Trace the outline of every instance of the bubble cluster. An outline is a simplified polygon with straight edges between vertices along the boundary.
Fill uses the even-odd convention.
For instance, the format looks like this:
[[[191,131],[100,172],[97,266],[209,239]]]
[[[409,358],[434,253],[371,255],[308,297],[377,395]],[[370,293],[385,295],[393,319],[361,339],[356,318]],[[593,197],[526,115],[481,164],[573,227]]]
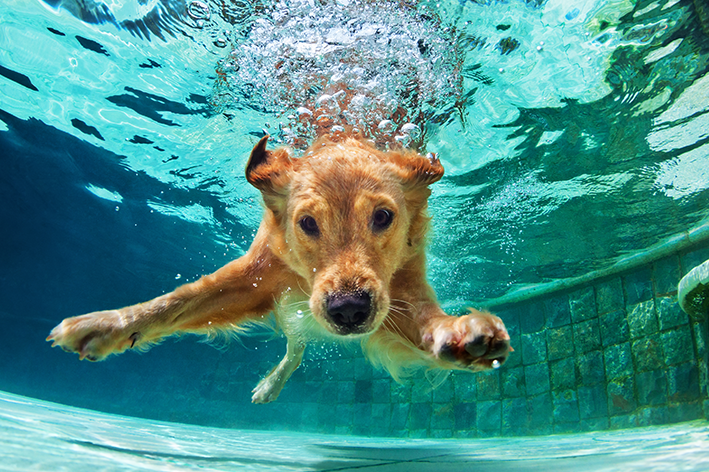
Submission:
[[[444,104],[455,100],[460,87],[453,32],[441,26],[435,15],[400,1],[357,2],[339,1],[324,5],[306,0],[282,0],[254,22],[248,34],[235,44],[230,54],[220,62],[212,101],[221,111],[244,107],[278,115],[282,120],[276,137],[300,149],[318,135],[353,130],[384,145],[397,142],[405,146],[417,145],[425,133],[425,125]]]

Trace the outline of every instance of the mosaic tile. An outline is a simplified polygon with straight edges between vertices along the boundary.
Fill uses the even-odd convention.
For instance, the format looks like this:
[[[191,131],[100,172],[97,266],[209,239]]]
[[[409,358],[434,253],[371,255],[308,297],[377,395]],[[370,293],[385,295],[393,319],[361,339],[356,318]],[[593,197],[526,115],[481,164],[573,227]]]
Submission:
[[[599,320],[596,318],[590,320],[574,324],[574,342],[575,348],[578,353],[584,353],[599,349],[601,346],[601,342]]]
[[[677,423],[706,418],[704,412],[702,402],[696,401],[697,402],[687,403],[672,404],[667,407],[668,411],[668,417],[666,422]]]
[[[435,404],[432,413],[430,424],[430,429],[452,429],[455,424],[454,406],[451,402],[447,404]]]
[[[595,291],[593,285],[574,292],[569,295],[571,319],[576,323],[594,318],[597,316],[597,312]]]
[[[673,402],[685,402],[697,400],[701,398],[701,394],[699,380],[699,370],[694,362],[687,363],[667,368],[667,377],[669,400]]]
[[[493,371],[484,372],[476,374],[477,382],[477,397],[478,401],[499,399],[501,391],[500,384],[500,370],[495,370]]]
[[[570,323],[571,315],[569,299],[568,295],[560,295],[544,300],[543,304],[547,328],[552,328],[567,325]]]
[[[524,369],[521,367],[516,367],[514,368],[501,370],[500,374],[501,376],[502,396],[506,398],[510,398],[524,396],[526,392],[525,387]]]
[[[599,314],[602,314],[623,309],[625,306],[622,283],[620,278],[615,278],[595,285],[597,310]]]
[[[465,402],[472,401],[477,398],[477,375],[464,373],[454,373],[452,376],[456,401],[461,402]],[[506,369],[506,365],[502,367]]]
[[[576,361],[579,377],[579,385],[590,386],[600,383],[605,383],[606,377],[606,371],[604,363],[604,357],[602,351],[593,351],[577,357]]]
[[[432,413],[432,407],[430,403],[412,403],[409,412],[409,422],[407,426],[410,429],[429,429]]]
[[[372,381],[372,398],[374,403],[389,403],[391,400],[390,396],[392,385],[392,380],[388,379],[378,379]]]
[[[695,267],[701,264],[707,260],[709,260],[709,247],[705,247],[699,249],[680,256],[681,270],[683,276]]]
[[[659,327],[655,310],[654,300],[653,299],[634,305],[628,305],[627,319],[631,338],[637,338],[649,335],[658,331]]]
[[[452,402],[455,398],[454,384],[448,379],[432,391],[433,398],[433,402],[440,403]]]
[[[665,332],[660,335],[664,354],[664,360],[666,365],[673,365],[689,361],[694,359],[694,352],[691,331],[687,324],[678,328]]]
[[[477,408],[476,403],[456,403],[454,406],[454,413],[455,429],[459,431],[464,430],[475,429],[477,422]]]
[[[661,424],[666,423],[669,419],[669,408],[664,405],[658,406],[647,407],[640,410],[638,415],[638,419],[640,424]]]
[[[635,363],[635,367],[638,372],[643,372],[662,368],[664,366],[662,345],[659,333],[639,339],[632,342],[632,350]]]
[[[524,365],[534,364],[540,362],[545,361],[547,356],[546,343],[546,336],[544,332],[539,332],[541,333],[527,334],[523,335],[521,340],[522,352],[522,361]]]
[[[550,363],[551,379],[551,387],[553,391],[572,389],[576,387],[576,364],[574,358],[568,358]]]
[[[514,398],[512,399],[506,399],[502,401],[502,432],[506,435],[521,435],[526,434],[528,417],[527,408],[527,398]]]
[[[355,402],[355,381],[341,381],[337,382],[338,386],[337,399],[339,404],[347,404]]]
[[[577,396],[577,391],[569,389],[571,390],[560,391],[552,393],[553,405],[553,417],[555,423],[572,422],[579,422],[579,408]]]
[[[405,430],[407,427],[409,412],[411,408],[411,404],[407,403],[392,403],[391,408],[391,429],[395,431],[398,430]]]
[[[570,325],[561,327],[548,329],[546,330],[547,344],[547,354],[548,360],[555,360],[571,356],[574,352],[574,348],[573,327]]]
[[[659,297],[655,299],[655,305],[660,329],[664,330],[682,325],[688,323],[689,319],[688,315],[682,311],[675,297]]]
[[[635,305],[653,299],[652,280],[652,273],[651,268],[647,266],[643,268],[627,275],[623,277],[626,294],[626,301],[627,305]]]
[[[373,421],[377,423],[377,429],[382,435],[386,435],[391,429],[391,415],[392,405],[387,403],[376,403],[371,405],[371,417],[370,421],[374,420]]]
[[[599,321],[602,343],[604,347],[606,347],[628,341],[630,338],[629,329],[626,317],[626,313],[624,309],[610,312],[600,316]]]
[[[629,343],[624,343],[606,348],[604,352],[604,360],[607,380],[611,380],[631,375],[633,372],[633,368],[631,351]]]
[[[501,402],[497,401],[483,401],[476,404],[477,413],[476,411],[476,426],[478,430],[486,433],[491,432],[500,431],[501,427]]]
[[[674,255],[667,258],[656,261],[653,265],[653,272],[654,290],[657,295],[675,293],[677,290],[677,286],[680,279],[680,266],[678,256]]]
[[[371,380],[358,380],[355,382],[354,401],[357,403],[373,403],[373,386]]]
[[[527,395],[534,395],[550,391],[549,367],[547,363],[540,363],[525,367],[525,383]]]
[[[433,396],[433,390],[432,386],[427,379],[424,378],[419,381],[415,382],[411,387],[411,402],[414,403],[427,402],[431,403]]]
[[[519,320],[521,331],[524,334],[535,333],[541,331],[545,326],[545,318],[542,302],[533,302],[521,308],[520,309]]]
[[[635,378],[638,402],[641,405],[659,405],[667,403],[667,379],[664,371],[658,370],[638,373]]]
[[[612,416],[632,412],[637,406],[637,402],[634,395],[635,383],[633,376],[616,379],[608,383],[607,387],[608,397],[608,404],[609,412]]]
[[[604,418],[608,417],[608,405],[606,388],[605,384],[601,385],[598,385],[586,387],[579,387],[577,391],[579,414],[581,419],[586,420],[603,417]]]
[[[518,336],[521,334],[520,319],[520,308],[514,307],[516,308],[509,308],[502,310],[497,310],[493,313],[502,319],[507,329],[508,333],[511,337]]]
[[[528,429],[536,434],[550,434],[552,431],[552,427],[553,409],[551,396],[550,392],[536,396],[528,397],[527,401],[528,417]]]

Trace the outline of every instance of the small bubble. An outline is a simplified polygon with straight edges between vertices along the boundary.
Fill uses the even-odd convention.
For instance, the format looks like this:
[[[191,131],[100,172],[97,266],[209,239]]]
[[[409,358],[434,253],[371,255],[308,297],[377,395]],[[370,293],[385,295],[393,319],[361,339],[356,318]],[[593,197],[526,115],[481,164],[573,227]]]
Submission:
[[[297,310],[296,315],[297,318],[303,318],[304,314],[302,310]]]
[[[501,365],[499,361],[496,358],[492,363],[492,368],[495,369],[499,369]]]
[[[181,274],[178,273],[175,277],[176,281],[177,280],[181,278]]]

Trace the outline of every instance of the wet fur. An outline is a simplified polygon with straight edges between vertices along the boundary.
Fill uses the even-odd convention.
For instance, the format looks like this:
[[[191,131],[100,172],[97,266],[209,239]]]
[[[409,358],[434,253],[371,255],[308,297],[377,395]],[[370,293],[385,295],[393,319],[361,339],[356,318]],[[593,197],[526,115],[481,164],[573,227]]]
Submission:
[[[417,366],[438,369],[486,370],[505,361],[510,350],[509,337],[500,318],[474,310],[459,318],[443,313],[426,278],[424,253],[429,220],[427,209],[430,185],[441,178],[444,170],[435,156],[424,157],[412,151],[379,151],[366,142],[352,138],[321,138],[299,159],[292,158],[287,149],[266,150],[267,136],[255,146],[246,169],[247,180],[261,191],[266,208],[260,228],[248,253],[210,275],[143,304],[65,319],[46,338],[67,351],[77,352],[81,359],[98,360],[130,348],[143,349],[170,335],[188,332],[202,334],[238,330],[252,322],[263,322],[271,312],[288,339],[287,352],[282,361],[254,388],[253,402],[263,403],[275,400],[292,372],[298,367],[308,340],[320,337],[360,340],[367,358],[399,380],[408,367]],[[328,301],[340,294],[367,293],[371,300],[369,316],[354,329],[343,328],[328,313]],[[382,208],[394,215],[389,226],[382,230],[374,226],[372,214]],[[300,222],[307,216],[317,222],[318,234],[305,233]]]

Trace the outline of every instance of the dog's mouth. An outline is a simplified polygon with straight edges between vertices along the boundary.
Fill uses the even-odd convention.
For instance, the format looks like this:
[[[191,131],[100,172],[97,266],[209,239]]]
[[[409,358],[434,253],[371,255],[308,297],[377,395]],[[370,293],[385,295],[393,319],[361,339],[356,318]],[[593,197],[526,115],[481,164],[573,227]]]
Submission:
[[[377,310],[372,296],[368,291],[362,290],[356,290],[345,292],[336,292],[326,295],[324,302],[324,313],[331,330],[336,334],[343,336],[354,336],[368,333],[373,330]]]

